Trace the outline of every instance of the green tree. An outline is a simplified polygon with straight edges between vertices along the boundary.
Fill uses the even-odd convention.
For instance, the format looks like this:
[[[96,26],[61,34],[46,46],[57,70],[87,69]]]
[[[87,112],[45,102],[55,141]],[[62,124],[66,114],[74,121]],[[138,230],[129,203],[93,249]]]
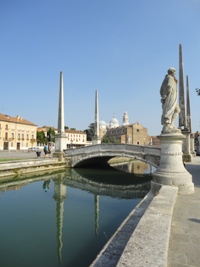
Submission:
[[[67,130],[70,128],[68,126],[64,126],[64,129]]]
[[[200,95],[200,89],[198,88],[195,89],[197,93],[197,95]]]
[[[46,139],[44,131],[37,131],[37,143],[43,144],[47,142],[47,137]]]
[[[92,141],[92,140],[94,136],[95,131],[94,128],[94,123],[89,123],[91,124],[87,127],[89,128],[83,131],[86,132],[87,137],[87,141]]]
[[[47,136],[48,142],[55,142],[55,131],[50,127],[47,132]]]
[[[108,143],[119,144],[120,143],[115,137],[109,136],[111,137],[104,137],[101,142],[102,143]]]
[[[70,130],[77,130],[74,128],[70,128]]]

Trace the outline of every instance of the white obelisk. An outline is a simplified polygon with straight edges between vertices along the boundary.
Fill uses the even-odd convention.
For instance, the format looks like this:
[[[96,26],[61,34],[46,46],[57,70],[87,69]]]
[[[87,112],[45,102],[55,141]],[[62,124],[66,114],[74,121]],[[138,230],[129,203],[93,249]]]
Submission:
[[[63,150],[67,148],[66,145],[66,135],[64,129],[64,92],[63,79],[63,75],[61,70],[60,73],[60,83],[59,98],[58,115],[58,132],[55,137],[55,157],[56,155],[60,156],[63,155]]]

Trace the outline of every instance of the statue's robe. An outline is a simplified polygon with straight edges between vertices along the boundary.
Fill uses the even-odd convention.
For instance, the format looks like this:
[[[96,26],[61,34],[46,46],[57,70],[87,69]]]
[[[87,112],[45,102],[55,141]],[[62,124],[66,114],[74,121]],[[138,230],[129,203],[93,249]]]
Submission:
[[[160,93],[162,100],[162,107],[163,111],[161,119],[161,124],[163,125],[167,123],[167,124],[171,124],[173,115],[177,105],[177,85],[176,81],[174,77],[170,75],[166,75],[163,81],[160,89]]]

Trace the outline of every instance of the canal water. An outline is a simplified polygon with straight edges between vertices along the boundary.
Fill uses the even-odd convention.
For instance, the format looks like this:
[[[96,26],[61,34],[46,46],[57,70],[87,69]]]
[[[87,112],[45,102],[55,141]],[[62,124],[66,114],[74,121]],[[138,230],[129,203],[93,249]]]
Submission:
[[[96,257],[99,252],[127,216],[148,192],[151,178],[149,174],[145,175],[119,171],[114,169],[106,170],[88,169],[82,170],[66,169],[68,170],[56,173],[42,174],[11,179],[0,183],[0,266],[5,267],[9,267],[13,266],[18,267],[54,267],[58,266],[73,267],[88,267]]]

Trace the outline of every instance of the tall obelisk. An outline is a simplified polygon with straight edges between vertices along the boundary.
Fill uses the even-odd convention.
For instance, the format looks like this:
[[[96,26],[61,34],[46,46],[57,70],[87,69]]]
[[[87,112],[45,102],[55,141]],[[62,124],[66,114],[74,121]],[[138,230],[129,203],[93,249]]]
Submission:
[[[100,138],[99,137],[99,117],[98,102],[98,92],[96,89],[95,96],[95,115],[94,130],[94,134],[93,143],[92,141],[93,145],[98,144],[102,143],[101,142]]]
[[[190,152],[194,157],[196,154],[194,150],[194,135],[192,134],[191,119],[190,102],[189,84],[188,76],[187,74],[186,79],[186,91],[187,89],[186,94],[186,107],[187,127],[188,131],[190,134],[189,133],[190,139]]]
[[[66,149],[66,137],[67,139],[64,129],[64,92],[63,79],[63,75],[61,70],[60,73],[60,81],[59,96],[58,115],[58,132],[55,136],[55,151],[54,156],[56,156],[60,158],[60,160],[63,160],[63,156],[64,156],[63,150]]]
[[[187,119],[187,128],[190,133],[191,133],[191,120],[190,105],[190,98],[189,91],[189,87],[188,74],[186,77],[186,111],[187,117],[186,115]]]
[[[61,70],[60,72],[60,83],[59,98],[58,115],[58,133],[62,134],[63,132],[64,134],[64,97],[63,80],[63,74]]]
[[[179,118],[179,128],[184,130],[186,127],[186,123],[185,106],[184,88],[183,65],[182,54],[182,46],[180,43],[179,48],[179,105],[180,109]]]
[[[183,69],[182,50],[182,46],[180,43],[179,48],[179,105],[180,109],[179,118],[179,128],[180,128],[182,133],[185,137],[182,147],[183,157],[183,161],[187,162],[191,162],[190,143],[190,131],[187,124],[188,121],[186,117],[185,97],[184,92],[184,80]]]

